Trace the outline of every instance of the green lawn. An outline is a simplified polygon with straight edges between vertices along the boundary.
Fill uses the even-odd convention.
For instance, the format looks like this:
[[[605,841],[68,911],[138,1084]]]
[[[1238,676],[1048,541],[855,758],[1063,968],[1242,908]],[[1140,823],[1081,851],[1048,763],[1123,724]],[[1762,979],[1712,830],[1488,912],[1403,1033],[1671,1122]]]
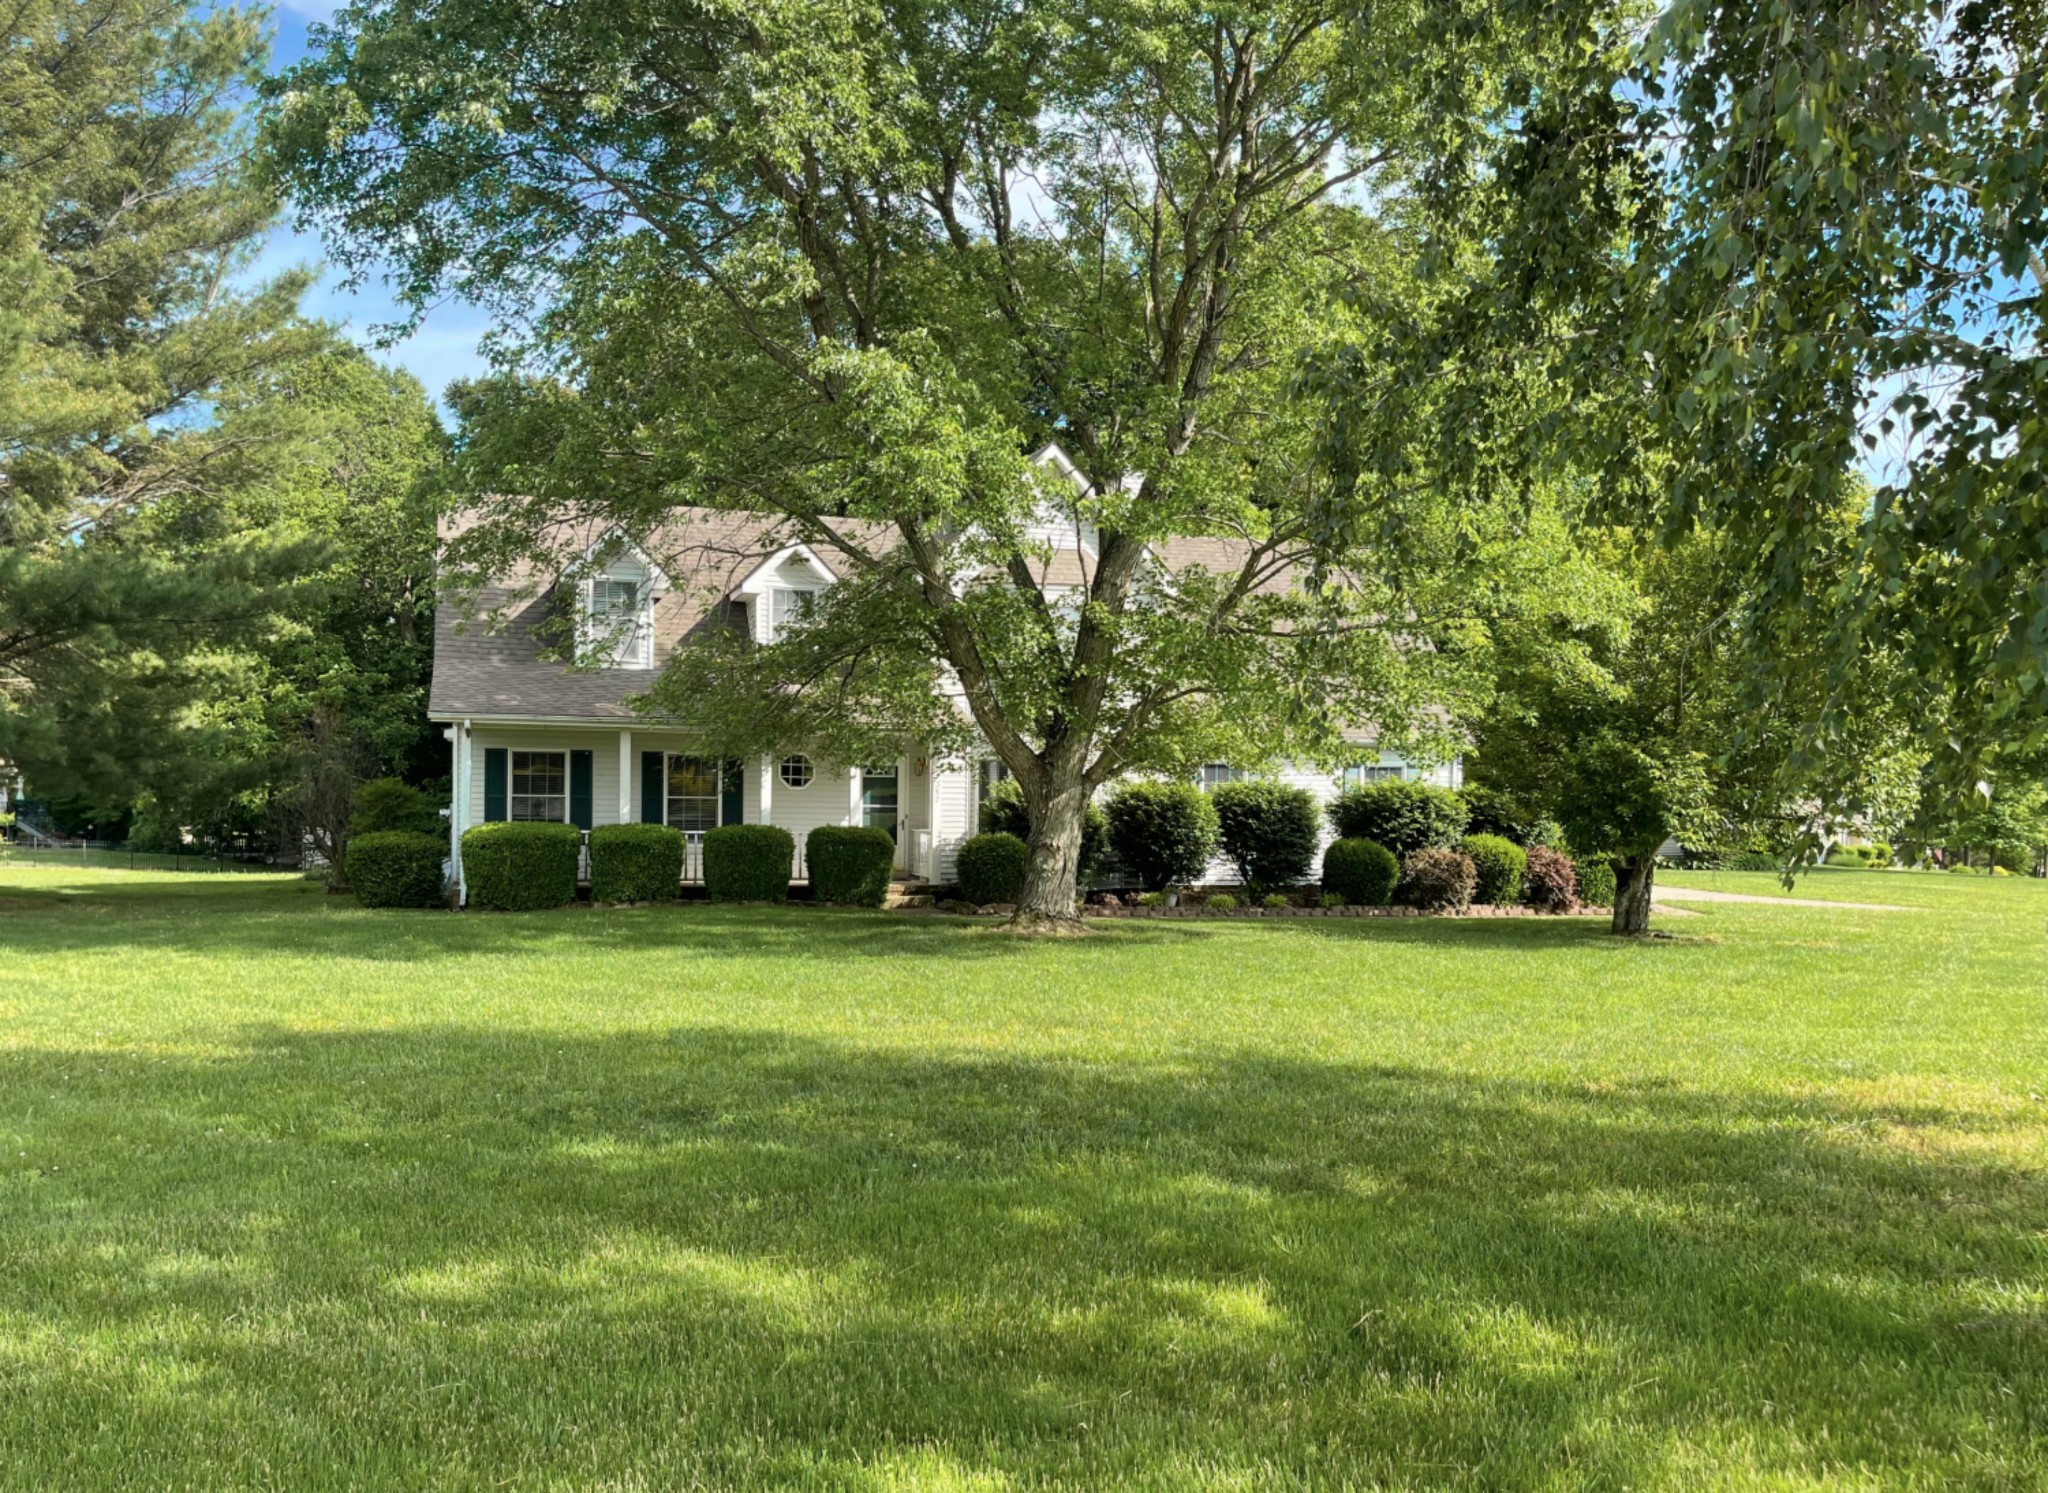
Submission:
[[[2048,1453],[2048,884],[1840,872],[1801,894],[1915,905],[1897,913],[1700,904],[1666,942],[1614,942],[1587,920],[1119,923],[1080,943],[1027,945],[951,919],[700,908],[497,916],[361,912],[298,881],[0,864],[0,1476],[8,1487],[1286,1487],[2042,1487]],[[1771,877],[1722,874],[1701,883],[1768,893]]]

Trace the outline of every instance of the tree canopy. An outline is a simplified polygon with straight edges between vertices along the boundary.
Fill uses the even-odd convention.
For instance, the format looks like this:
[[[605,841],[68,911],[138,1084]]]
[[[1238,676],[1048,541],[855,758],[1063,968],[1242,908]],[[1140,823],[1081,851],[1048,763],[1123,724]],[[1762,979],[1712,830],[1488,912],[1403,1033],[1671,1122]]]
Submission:
[[[387,760],[418,735],[426,656],[417,625],[429,600],[432,521],[414,490],[439,433],[418,385],[385,373],[299,309],[306,273],[258,277],[255,261],[278,214],[278,197],[250,157],[250,109],[269,45],[258,12],[149,0],[27,0],[11,9],[9,44],[0,54],[0,596],[0,757],[27,774],[36,792],[118,812],[144,796],[220,801],[273,779],[281,723],[326,701]]]
[[[1432,295],[1388,334],[1401,348],[1395,377],[1333,364],[1329,391],[1340,444],[1363,463],[1417,459],[1412,432],[1375,418],[1386,404],[1420,399],[1445,412],[1421,454],[1439,470],[1563,464],[1599,478],[1605,517],[1678,542],[1703,529],[1720,549],[1736,640],[1748,642],[1749,704],[1765,715],[1799,695],[1807,708],[1782,753],[1794,777],[1824,773],[1853,758],[1858,718],[1875,707],[1910,705],[1939,775],[1966,788],[1988,751],[2033,748],[2048,728],[2048,485],[2044,487],[2048,213],[2041,169],[2048,133],[2048,13],[2031,3],[1836,5],[1825,0],[1679,0],[1656,11],[1627,3],[1587,8],[1589,45],[1494,129],[1452,133],[1427,184]],[[1840,517],[1860,475],[1873,483],[1845,537]],[[1499,394],[1515,384],[1554,393],[1519,411]],[[1790,632],[1821,641],[1792,660],[1772,647]]]
[[[907,732],[944,744],[966,735],[949,689],[1026,795],[1033,836],[1026,916],[1070,918],[1085,796],[1115,773],[1216,758],[1337,757],[1347,723],[1451,743],[1439,706],[1482,684],[1487,608],[1556,579],[1523,541],[1525,508],[1432,506],[1427,472],[1408,474],[1402,524],[1376,532],[1338,510],[1315,408],[1296,383],[1311,354],[1370,342],[1370,306],[1410,294],[1417,257],[1405,203],[1449,99],[1492,84],[1459,30],[1423,8],[1345,15],[1293,0],[1227,5],[817,3],[536,7],[513,0],[365,1],[338,11],[316,54],[275,84],[268,142],[277,171],[345,260],[367,274],[395,254],[398,287],[419,307],[452,289],[501,311],[505,374],[466,391],[458,459],[479,519],[451,554],[475,573],[550,549],[566,518],[601,519],[644,537],[681,504],[773,513],[845,574],[823,605],[768,649],[717,641],[683,652],[654,703],[690,711],[720,751],[803,736],[852,761]],[[1087,536],[1083,576],[1048,575],[1046,517]],[[1072,457],[1078,482],[1031,463],[1049,441]]]

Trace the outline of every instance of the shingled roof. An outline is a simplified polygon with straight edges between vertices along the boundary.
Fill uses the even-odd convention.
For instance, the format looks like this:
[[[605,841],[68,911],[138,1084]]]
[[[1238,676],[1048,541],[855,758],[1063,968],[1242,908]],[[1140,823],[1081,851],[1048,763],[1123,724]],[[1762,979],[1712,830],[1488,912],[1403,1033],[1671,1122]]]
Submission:
[[[550,568],[528,562],[461,598],[445,598],[437,609],[434,666],[427,709],[432,720],[485,718],[628,721],[639,718],[626,701],[650,688],[675,649],[705,626],[727,626],[732,591],[797,540],[793,528],[778,517],[682,507],[661,527],[633,545],[665,573],[668,585],[656,588],[653,603],[653,668],[579,667],[543,656],[545,631],[564,573],[572,562],[603,545],[616,531],[598,522],[567,524],[551,532],[552,545],[563,560]],[[1230,538],[1183,538],[1162,545],[1165,569],[1235,569],[1250,546]],[[1042,585],[1084,585],[1091,564],[1078,550],[1065,546],[1034,567]],[[853,539],[870,543],[887,535],[886,526],[835,519],[831,527]],[[836,578],[846,574],[845,560],[827,544],[809,549]],[[460,515],[443,523],[444,543],[468,526]]]

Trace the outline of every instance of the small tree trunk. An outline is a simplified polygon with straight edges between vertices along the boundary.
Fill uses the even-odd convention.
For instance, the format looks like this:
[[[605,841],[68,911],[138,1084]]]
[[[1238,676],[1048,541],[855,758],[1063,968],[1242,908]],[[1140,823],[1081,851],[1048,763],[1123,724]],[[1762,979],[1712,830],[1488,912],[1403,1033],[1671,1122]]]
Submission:
[[[1031,827],[1026,875],[1011,927],[1019,931],[1067,934],[1085,931],[1077,911],[1078,865],[1088,797],[1086,783],[1079,771],[1074,771],[1069,782],[1055,783],[1043,803],[1029,804]]]
[[[1615,857],[1614,863],[1617,875],[1617,887],[1611,922],[1611,932],[1615,934],[1640,934],[1648,932],[1655,861],[1654,854],[1629,857]]]

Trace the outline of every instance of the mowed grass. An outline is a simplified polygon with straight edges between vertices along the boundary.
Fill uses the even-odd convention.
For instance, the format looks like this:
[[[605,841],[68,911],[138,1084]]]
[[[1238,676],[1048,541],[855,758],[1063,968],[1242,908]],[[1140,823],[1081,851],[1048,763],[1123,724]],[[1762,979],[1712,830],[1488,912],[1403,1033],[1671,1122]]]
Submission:
[[[698,907],[502,916],[362,912],[299,881],[0,865],[0,1481],[18,1488],[605,1487],[2042,1487],[2048,1470],[2048,887],[2041,882],[1841,873],[1800,894],[1914,904],[1897,914],[1703,903],[1662,942],[1615,942],[1588,920],[1112,924],[1080,943],[1025,944],[952,919]],[[1718,875],[1701,883],[1768,893],[1772,878]]]

